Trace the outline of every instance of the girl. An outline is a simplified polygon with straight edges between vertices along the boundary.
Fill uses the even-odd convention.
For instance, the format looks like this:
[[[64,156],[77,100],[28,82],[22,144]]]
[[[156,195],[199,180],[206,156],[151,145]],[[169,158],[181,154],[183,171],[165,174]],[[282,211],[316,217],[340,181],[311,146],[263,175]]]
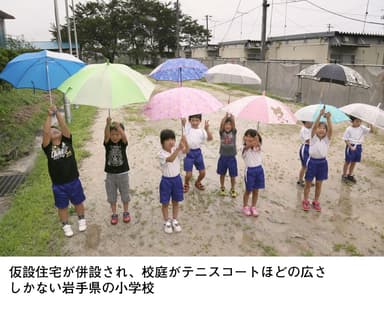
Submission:
[[[306,169],[306,164],[309,157],[309,147],[311,135],[312,122],[304,121],[303,120],[303,125],[300,131],[300,137],[302,144],[300,147],[299,154],[300,159],[301,163],[301,168],[299,174],[299,178],[297,182],[297,184],[303,187],[304,187],[304,180],[303,180]]]
[[[309,196],[311,184],[314,178],[316,178],[315,193],[315,198],[312,203],[312,207],[317,211],[321,211],[319,200],[322,184],[322,182],[328,178],[328,164],[326,158],[332,133],[332,124],[330,119],[331,115],[329,112],[325,113],[325,106],[320,112],[312,129],[309,152],[310,157],[307,163],[307,169],[305,177],[304,199],[302,202],[302,207],[304,211],[308,211],[310,207],[308,198]],[[327,120],[327,124],[320,122],[320,118],[324,115]]]
[[[258,193],[259,189],[264,189],[265,187],[264,173],[262,165],[261,149],[262,139],[260,135],[256,130],[252,129],[248,129],[244,134],[243,143],[243,147],[242,156],[244,160],[246,167],[244,181],[245,179],[246,190],[243,197],[243,213],[247,216],[253,216],[257,217],[259,214],[256,208],[256,205],[258,197]],[[249,197],[252,193],[252,204],[250,208],[248,205]]]

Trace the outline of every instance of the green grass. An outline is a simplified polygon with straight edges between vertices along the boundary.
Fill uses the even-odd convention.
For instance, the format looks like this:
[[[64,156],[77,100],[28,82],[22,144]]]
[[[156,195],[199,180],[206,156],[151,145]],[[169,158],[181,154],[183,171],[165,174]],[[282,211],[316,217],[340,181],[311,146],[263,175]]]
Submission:
[[[335,250],[333,251],[339,252],[342,250],[348,254],[346,255],[353,256],[362,256],[362,255],[356,247],[352,244],[348,243],[343,244],[337,243],[339,244],[335,244],[333,248]]]
[[[0,220],[0,256],[38,256],[51,255],[56,256],[62,254],[62,247],[64,237],[57,216],[57,212],[53,204],[53,197],[51,189],[51,182],[48,174],[46,158],[42,151],[38,155],[35,166],[31,172],[27,177],[26,181],[19,189],[12,199],[11,206]],[[90,134],[90,126],[93,122],[96,111],[93,107],[82,107],[72,111],[72,123],[70,127],[73,135],[75,153],[78,162],[89,154],[81,148],[89,138]]]

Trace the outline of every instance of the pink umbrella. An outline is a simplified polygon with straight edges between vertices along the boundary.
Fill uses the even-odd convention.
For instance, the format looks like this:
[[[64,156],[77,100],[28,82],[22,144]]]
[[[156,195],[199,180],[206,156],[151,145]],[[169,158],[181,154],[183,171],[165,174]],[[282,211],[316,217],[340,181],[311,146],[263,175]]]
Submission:
[[[259,96],[248,96],[235,101],[226,106],[222,109],[232,114],[236,117],[249,120],[252,120],[264,123],[275,124],[296,124],[296,118],[288,106],[287,106],[281,102],[263,95]]]
[[[151,98],[149,102],[144,107],[144,114],[149,118],[153,120],[184,118],[196,114],[204,114],[213,112],[221,108],[223,104],[210,94],[202,90],[186,87],[179,87],[167,90],[157,94]]]

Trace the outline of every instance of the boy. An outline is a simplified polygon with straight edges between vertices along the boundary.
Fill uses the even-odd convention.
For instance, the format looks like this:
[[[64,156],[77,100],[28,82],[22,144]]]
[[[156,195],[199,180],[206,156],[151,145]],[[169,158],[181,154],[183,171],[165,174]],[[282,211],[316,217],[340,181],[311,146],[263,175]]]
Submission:
[[[130,200],[129,191],[129,175],[128,177],[129,166],[126,151],[128,144],[127,136],[124,131],[124,127],[121,123],[113,122],[109,116],[106,121],[106,126],[104,132],[104,146],[106,151],[105,156],[105,166],[104,170],[107,174],[106,175],[105,186],[107,195],[107,199],[111,206],[112,213],[111,220],[111,224],[115,226],[118,222],[117,205],[117,190],[119,190],[123,206],[123,222],[126,223],[130,222],[131,218],[127,208]]]
[[[185,136],[182,136],[181,140],[177,148],[175,146],[175,133],[171,130],[166,129],[161,131],[160,138],[162,149],[159,154],[160,165],[162,176],[159,187],[160,195],[160,202],[162,205],[162,211],[164,222],[164,229],[165,233],[180,232],[181,232],[181,227],[177,220],[177,217],[179,208],[179,204],[183,199],[183,189],[182,180],[180,174],[180,161],[189,150]],[[172,200],[172,220],[168,216],[168,208],[170,200]]]
[[[189,191],[189,182],[192,177],[193,164],[199,172],[199,176],[195,183],[195,187],[200,190],[205,190],[205,188],[201,182],[205,175],[205,167],[203,158],[202,153],[200,148],[202,144],[205,140],[209,141],[213,139],[212,134],[209,129],[209,121],[206,119],[204,129],[199,128],[202,120],[202,116],[203,115],[199,114],[189,116],[189,121],[187,125],[185,117],[182,120],[182,126],[184,127],[186,139],[190,150],[184,160],[184,169],[186,173],[183,192],[186,193]]]
[[[231,188],[230,193],[232,198],[236,198],[237,194],[235,190],[235,182],[238,175],[237,163],[236,156],[237,151],[236,148],[236,139],[237,129],[236,131],[234,116],[228,113],[227,112],[220,124],[220,137],[221,141],[220,148],[220,155],[217,166],[217,172],[220,176],[220,183],[221,187],[220,192],[221,197],[226,195],[224,183],[227,170],[229,170],[229,174],[231,179]]]
[[[370,132],[371,128],[366,127],[361,124],[361,120],[350,115],[351,121],[351,126],[348,127],[345,132],[343,138],[346,144],[345,151],[345,161],[343,169],[342,181],[346,182],[350,181],[353,183],[357,183],[353,173],[356,163],[361,161],[362,148],[362,144],[365,136]]]
[[[74,205],[78,216],[78,228],[80,232],[85,231],[87,227],[84,215],[84,205],[85,197],[81,183],[79,179],[79,174],[75,157],[75,153],[72,144],[72,137],[70,131],[65,122],[60,112],[58,112],[56,106],[51,105],[48,110],[48,115],[43,128],[43,137],[42,148],[46,155],[48,160],[48,169],[51,180],[55,203],[65,236],[69,237],[73,236],[73,232],[71,226],[68,222],[68,207],[70,202]],[[57,117],[59,127],[51,125],[53,116]]]
[[[299,178],[297,182],[297,184],[303,187],[304,187],[304,183],[305,183],[303,179],[306,171],[306,167],[307,161],[309,157],[309,147],[311,135],[311,128],[313,124],[312,122],[307,121],[303,121],[303,125],[300,131],[300,138],[302,143],[300,147],[299,154],[300,159],[301,163],[301,168],[299,174]]]

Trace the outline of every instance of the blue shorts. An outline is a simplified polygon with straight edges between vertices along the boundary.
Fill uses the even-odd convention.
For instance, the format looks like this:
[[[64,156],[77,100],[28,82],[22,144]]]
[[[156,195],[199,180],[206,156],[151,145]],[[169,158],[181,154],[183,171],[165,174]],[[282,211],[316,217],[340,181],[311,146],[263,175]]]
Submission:
[[[316,181],[322,181],[328,179],[328,163],[326,159],[325,158],[321,159],[318,159],[310,158],[307,163],[307,168],[305,176],[305,180],[308,181],[313,181],[314,178],[316,178]]]
[[[193,168],[193,164],[197,170],[205,170],[205,167],[203,158],[202,153],[200,148],[197,149],[190,149],[190,150],[187,155],[184,159],[184,171],[189,172],[191,172]]]
[[[347,146],[346,145],[345,152],[345,161],[349,163],[352,162],[359,162],[361,161],[362,149],[362,145],[360,144],[358,145],[356,145],[356,149],[357,150],[353,151]],[[354,146],[353,144],[350,145]]]
[[[246,191],[250,192],[256,189],[263,189],[265,188],[265,184],[264,171],[262,165],[255,167],[250,167],[246,168],[245,174],[244,178],[246,187]]]
[[[230,177],[238,177],[237,161],[235,156],[220,156],[218,161],[217,168],[217,174],[222,175],[226,175],[227,171],[228,169]]]
[[[299,154],[302,166],[306,166],[309,156],[309,144],[302,144],[299,151]]]
[[[68,183],[58,185],[53,183],[52,188],[54,194],[55,206],[61,209],[68,207],[70,201],[74,205],[78,205],[85,201],[85,197],[81,182],[78,178]]]
[[[173,177],[168,177],[162,176],[161,181],[159,186],[160,198],[160,203],[164,205],[169,203],[172,198],[172,201],[179,202],[183,201],[183,187],[182,180],[180,175]]]

